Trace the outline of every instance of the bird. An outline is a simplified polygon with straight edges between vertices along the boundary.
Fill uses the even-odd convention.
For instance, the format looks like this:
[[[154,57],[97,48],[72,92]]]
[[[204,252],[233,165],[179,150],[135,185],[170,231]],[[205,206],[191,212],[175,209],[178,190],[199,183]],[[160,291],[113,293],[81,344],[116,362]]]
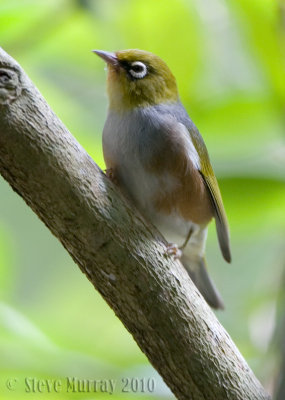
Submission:
[[[151,222],[167,240],[166,253],[179,258],[190,277],[208,304],[215,309],[224,309],[224,303],[218,290],[209,275],[205,257],[205,252],[208,224],[215,218],[216,230],[221,253],[227,262],[231,262],[229,227],[218,183],[214,173],[206,146],[202,137],[180,100],[176,80],[166,63],[158,56],[145,50],[129,49],[115,52],[92,50],[107,63],[107,89],[109,104],[107,116],[103,130],[102,144],[107,175],[117,184],[128,199],[132,202],[145,218]]]

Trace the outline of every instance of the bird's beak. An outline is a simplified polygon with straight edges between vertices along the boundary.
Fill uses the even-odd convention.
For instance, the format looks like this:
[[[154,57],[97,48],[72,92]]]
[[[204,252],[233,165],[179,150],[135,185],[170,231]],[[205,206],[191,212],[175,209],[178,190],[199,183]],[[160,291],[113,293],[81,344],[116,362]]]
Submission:
[[[119,64],[118,61],[116,54],[112,52],[103,51],[99,50],[93,50],[94,54],[95,53],[105,61],[106,63],[111,65],[115,67],[118,67]]]

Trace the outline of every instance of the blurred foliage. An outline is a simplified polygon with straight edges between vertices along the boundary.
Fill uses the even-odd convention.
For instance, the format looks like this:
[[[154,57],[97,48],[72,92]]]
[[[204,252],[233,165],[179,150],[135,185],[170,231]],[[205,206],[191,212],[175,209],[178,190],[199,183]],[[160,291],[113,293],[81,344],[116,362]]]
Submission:
[[[285,83],[284,74],[285,2],[266,0],[148,0],[40,0],[0,0],[0,28],[1,46],[21,64],[57,114],[100,166],[104,167],[101,146],[101,133],[106,115],[105,74],[102,60],[93,56],[91,50],[95,48],[111,50],[127,48],[142,48],[158,54],[167,62],[177,78],[182,100],[206,141],[220,184],[231,227],[233,263],[230,267],[224,263],[219,252],[213,224],[210,229],[207,251],[208,265],[228,308],[218,316],[257,375],[269,391],[273,391],[280,363],[278,343],[273,341],[275,328],[284,317],[284,312],[276,312],[278,299],[283,297],[282,277],[285,263],[285,150],[284,129]],[[173,398],[126,330],[75,265],[62,247],[18,196],[1,179],[0,184],[0,398],[23,399],[24,377],[55,378],[70,376],[94,379],[119,379],[123,377],[156,378],[156,392],[143,395],[143,399]],[[102,393],[61,393],[60,398],[103,399],[110,395]],[[18,379],[16,390],[9,390],[4,386],[7,378]],[[125,399],[123,392],[116,390],[113,399]],[[41,398],[59,398],[59,394],[41,394]],[[141,394],[129,394],[128,399],[140,398]]]

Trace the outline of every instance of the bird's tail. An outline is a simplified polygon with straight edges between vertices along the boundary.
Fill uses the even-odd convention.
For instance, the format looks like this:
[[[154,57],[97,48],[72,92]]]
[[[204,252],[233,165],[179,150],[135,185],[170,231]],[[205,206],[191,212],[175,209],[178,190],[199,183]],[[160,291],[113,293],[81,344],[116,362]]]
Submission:
[[[188,273],[194,283],[207,302],[210,306],[216,309],[224,309],[224,304],[221,296],[216,288],[214,283],[211,279],[207,271],[206,261],[204,257],[200,257],[195,259],[190,258],[183,254],[181,261]]]

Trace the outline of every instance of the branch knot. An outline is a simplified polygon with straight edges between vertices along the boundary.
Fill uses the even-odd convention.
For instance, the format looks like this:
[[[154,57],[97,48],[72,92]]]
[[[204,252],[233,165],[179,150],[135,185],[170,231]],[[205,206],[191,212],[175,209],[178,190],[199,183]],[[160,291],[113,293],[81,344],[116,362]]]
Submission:
[[[14,70],[7,68],[0,68],[0,105],[5,105],[9,104],[15,100],[21,93],[22,89],[20,85],[18,74]]]

